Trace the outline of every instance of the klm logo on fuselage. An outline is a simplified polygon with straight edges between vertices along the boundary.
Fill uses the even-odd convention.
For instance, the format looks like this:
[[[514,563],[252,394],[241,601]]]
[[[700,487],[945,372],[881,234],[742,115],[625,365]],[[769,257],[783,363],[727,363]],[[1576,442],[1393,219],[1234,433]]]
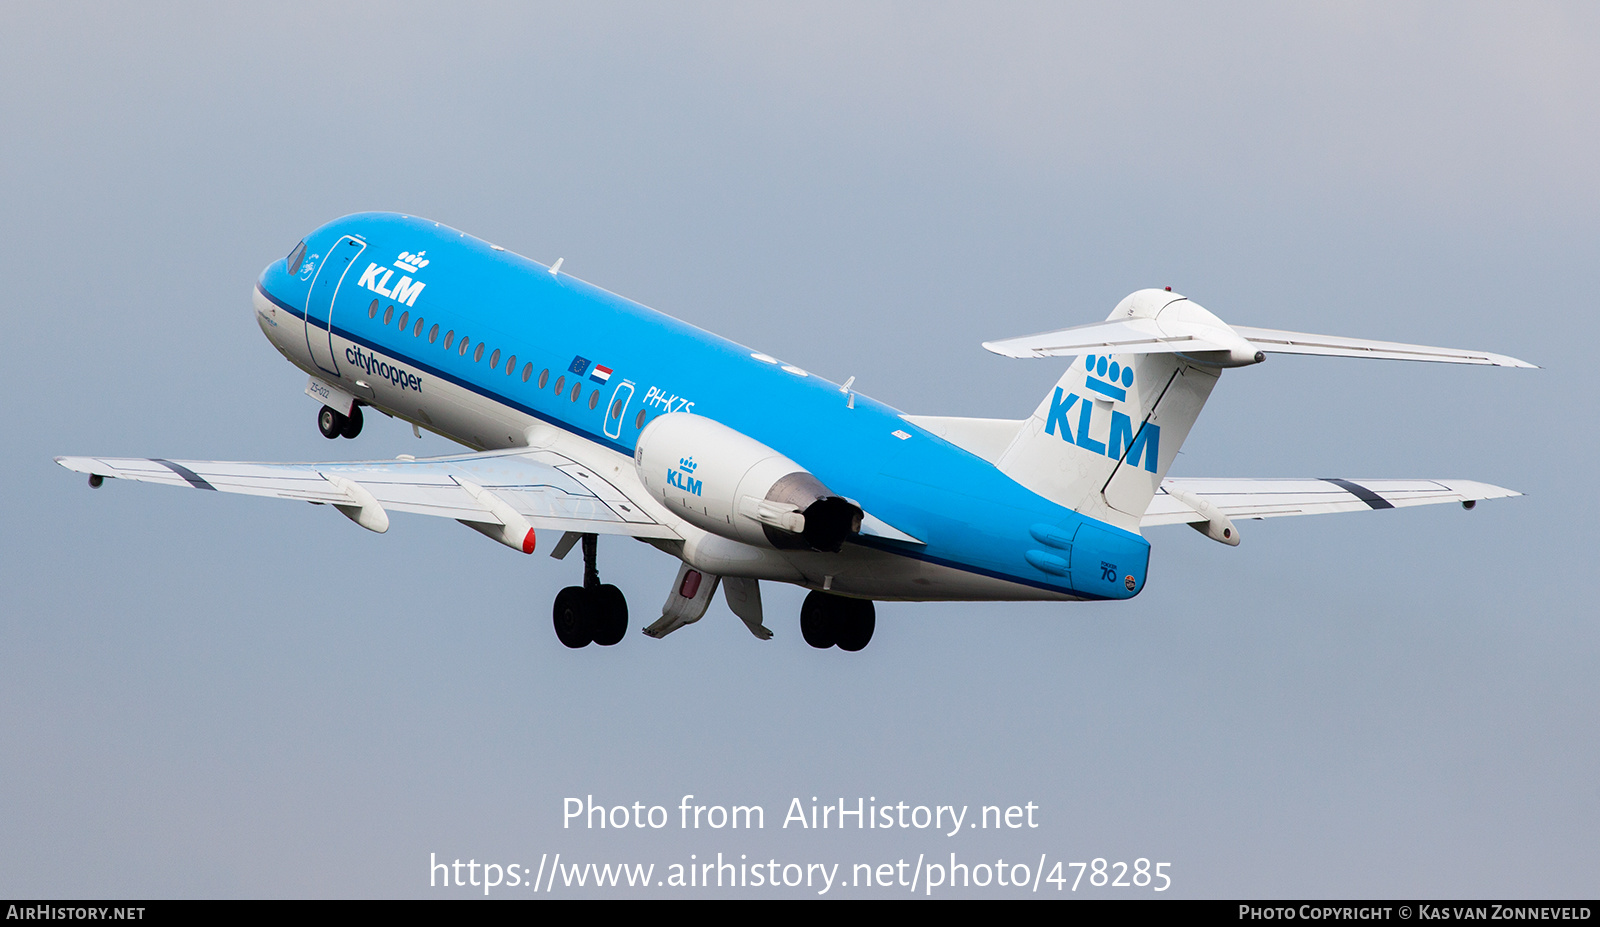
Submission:
[[[680,459],[678,469],[667,471],[666,479],[668,484],[687,493],[698,496],[702,496],[702,481],[691,476],[697,467],[692,457]]]
[[[1136,432],[1132,419],[1127,414],[1113,409],[1110,413],[1109,433],[1105,442],[1092,438],[1091,433],[1095,412],[1095,401],[1056,387],[1046,419],[1045,431],[1088,451],[1114,459],[1122,459],[1125,450],[1127,462],[1135,467],[1141,465],[1153,474],[1158,468],[1160,427],[1150,422],[1142,422]],[[1085,392],[1092,391],[1107,399],[1119,402],[1125,401],[1134,379],[1131,367],[1124,367],[1106,357],[1087,356],[1086,365]],[[1075,406],[1077,410],[1075,435],[1070,416]]]
[[[391,267],[385,267],[376,263],[370,263],[359,279],[358,285],[384,297],[393,299],[397,304],[402,303],[413,307],[418,296],[426,284],[415,281],[409,274],[417,273],[430,262],[424,258],[425,252],[414,254],[402,252]],[[403,274],[391,289],[389,285],[397,272]]]

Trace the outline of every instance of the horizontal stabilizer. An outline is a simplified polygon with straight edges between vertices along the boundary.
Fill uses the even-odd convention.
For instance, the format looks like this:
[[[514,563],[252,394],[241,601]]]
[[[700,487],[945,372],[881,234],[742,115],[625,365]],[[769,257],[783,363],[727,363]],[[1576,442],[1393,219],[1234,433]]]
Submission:
[[[1084,325],[1055,331],[984,343],[983,348],[1006,357],[1027,358],[1089,354],[1203,354],[1236,350],[1241,340],[1260,352],[1436,362],[1530,368],[1536,366],[1515,358],[1487,352],[1237,326],[1223,327],[1167,323],[1152,318],[1135,318]]]
[[[1078,355],[1088,353],[1119,354],[1148,354],[1227,351],[1234,345],[1222,341],[1223,333],[1219,330],[1213,338],[1203,331],[1167,332],[1154,318],[1135,318],[1124,320],[1100,322],[1055,331],[984,343],[982,347],[994,353],[1015,358],[1027,358]]]
[[[1420,361],[1529,368],[1537,366],[1515,358],[1494,353],[1381,341],[1359,339],[1238,326],[1232,326],[1234,331],[1264,352]]]
[[[1470,504],[1480,500],[1518,496],[1522,493],[1489,484],[1466,480],[1297,478],[1277,479],[1167,478],[1163,482],[1140,521],[1140,527],[1207,522],[1207,515],[1183,501],[1182,497],[1198,498],[1232,519],[1260,519],[1289,516],[1371,510],[1453,502]]]

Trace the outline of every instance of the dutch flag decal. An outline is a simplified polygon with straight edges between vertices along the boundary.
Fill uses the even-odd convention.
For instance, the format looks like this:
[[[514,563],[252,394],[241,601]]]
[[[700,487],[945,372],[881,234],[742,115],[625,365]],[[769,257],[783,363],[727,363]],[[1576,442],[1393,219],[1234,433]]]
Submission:
[[[609,379],[613,372],[611,368],[599,365],[595,365],[589,375],[590,379],[599,384],[604,385]]]

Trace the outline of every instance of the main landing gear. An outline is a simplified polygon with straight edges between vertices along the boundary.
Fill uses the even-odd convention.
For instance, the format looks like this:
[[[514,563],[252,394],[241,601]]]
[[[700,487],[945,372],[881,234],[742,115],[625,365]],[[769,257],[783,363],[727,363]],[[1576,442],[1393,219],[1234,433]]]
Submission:
[[[353,405],[348,416],[328,406],[323,406],[318,415],[318,427],[323,436],[331,440],[340,437],[352,439],[358,436],[363,427],[363,416],[359,405]]]
[[[581,536],[584,565],[584,582],[582,586],[565,587],[556,597],[553,609],[553,622],[558,639],[569,648],[582,648],[592,642],[604,646],[616,645],[624,637],[628,624],[627,604],[621,591],[614,585],[600,583],[596,567],[597,535],[585,534]]]
[[[802,604],[800,621],[802,634],[807,643],[822,650],[836,645],[842,650],[853,652],[862,650],[871,640],[875,627],[875,608],[872,600],[850,598],[812,590]]]

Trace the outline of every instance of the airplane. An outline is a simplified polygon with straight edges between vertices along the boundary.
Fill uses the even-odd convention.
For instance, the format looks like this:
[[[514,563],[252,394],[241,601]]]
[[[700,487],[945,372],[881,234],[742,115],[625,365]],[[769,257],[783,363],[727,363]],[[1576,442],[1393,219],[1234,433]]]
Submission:
[[[307,375],[321,433],[331,440],[359,436],[366,408],[465,445],[471,452],[440,457],[320,463],[258,463],[91,457],[55,458],[99,487],[109,477],[328,505],[364,528],[383,534],[393,511],[452,518],[521,554],[545,548],[557,560],[581,546],[584,578],[556,594],[551,615],[558,640],[569,648],[616,645],[629,628],[626,597],[598,576],[597,535],[634,537],[681,561],[659,616],[642,633],[657,639],[703,618],[719,586],[729,608],[759,640],[771,639],[761,603],[761,581],[793,583],[809,590],[798,616],[802,636],[812,647],[860,651],[875,634],[875,601],[1127,600],[1145,589],[1150,546],[1142,529],[1184,523],[1226,546],[1240,544],[1236,520],[1476,501],[1521,495],[1498,486],[1458,479],[1255,479],[1168,477],[1170,466],[1223,370],[1259,365],[1269,352],[1532,368],[1504,355],[1229,325],[1171,288],[1137,290],[1117,304],[1105,321],[984,344],[991,351],[1012,358],[1075,357],[1065,374],[1026,420],[909,415],[769,353],[736,344],[576,278],[437,222],[393,213],[363,213],[326,223],[261,272],[252,293],[253,317],[272,345]]]

